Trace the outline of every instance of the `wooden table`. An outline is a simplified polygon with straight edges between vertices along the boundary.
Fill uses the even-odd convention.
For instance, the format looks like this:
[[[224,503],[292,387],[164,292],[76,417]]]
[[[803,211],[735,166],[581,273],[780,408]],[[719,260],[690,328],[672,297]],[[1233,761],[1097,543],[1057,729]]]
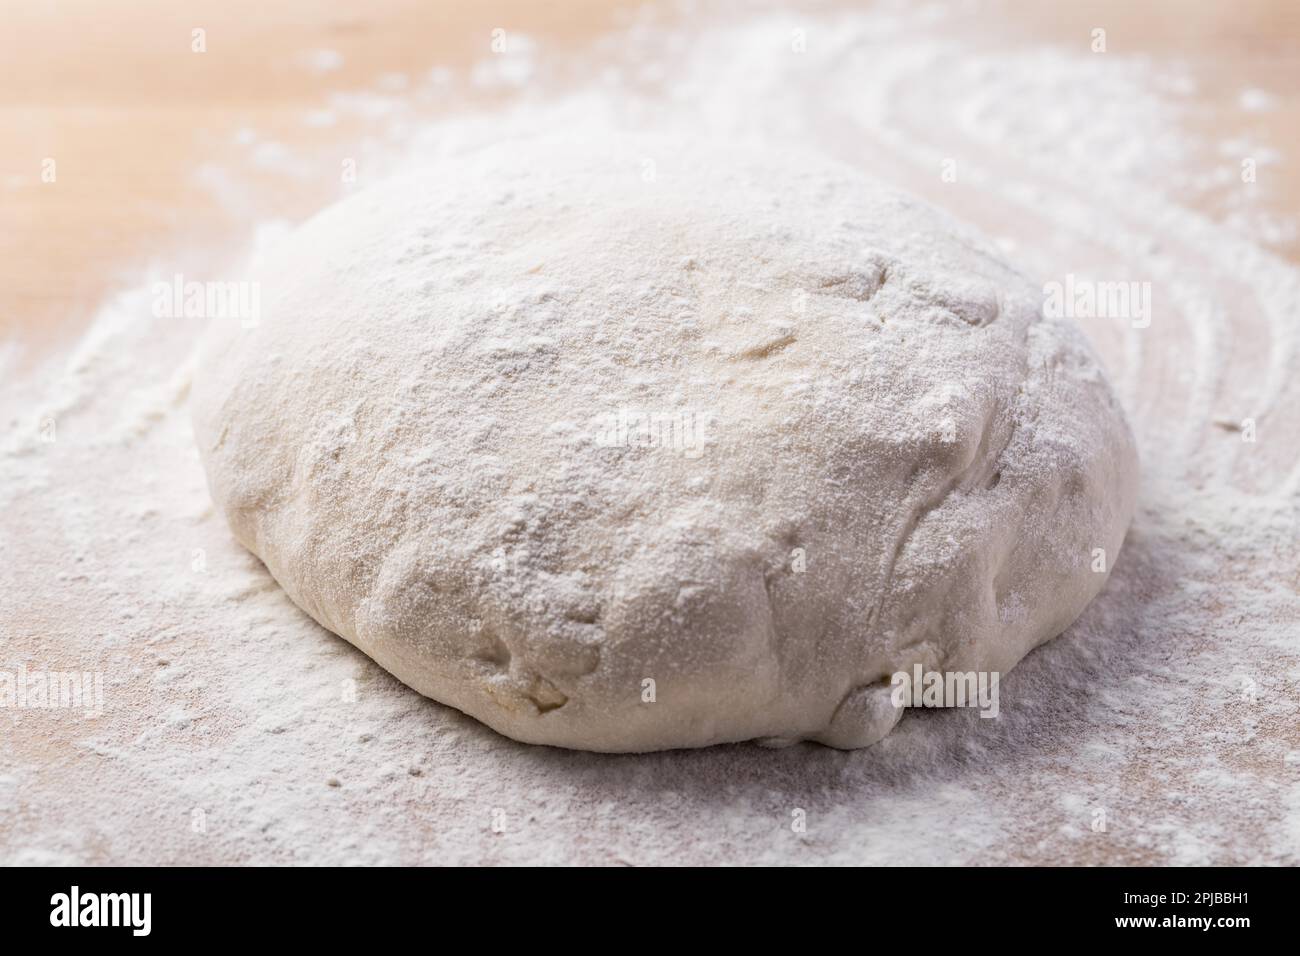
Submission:
[[[413,0],[376,0],[356,7],[298,0],[270,3],[241,0],[135,0],[129,5],[87,0],[41,3],[0,0],[0,342],[20,343],[19,368],[29,368],[77,337],[107,293],[138,278],[140,268],[154,260],[199,276],[205,263],[246,239],[250,224],[273,217],[298,221],[340,193],[338,169],[381,124],[368,121],[363,111],[338,114],[331,123],[303,122],[336,94],[366,91],[401,97],[403,77],[422,77],[435,67],[463,73],[485,55],[497,27],[531,34],[553,52],[578,51],[638,6],[634,2],[493,0],[460,3]],[[1071,4],[1012,0],[991,6],[979,29],[989,35],[1080,46],[1094,26],[1105,25],[1111,51],[1187,62],[1201,81],[1187,123],[1212,141],[1219,125],[1242,124],[1240,92],[1257,86],[1278,98],[1274,108],[1248,115],[1252,134],[1276,147],[1282,159],[1270,167],[1264,209],[1284,218],[1300,213],[1300,4],[1292,0],[1093,0]],[[92,787],[102,770],[62,729],[22,744],[27,761],[56,753],[66,777]],[[20,610],[18,649],[35,660],[44,635],[67,631],[81,609],[52,602]],[[4,519],[28,562],[56,572],[60,553],[42,543],[43,526],[34,514]],[[1300,263],[1300,240],[1292,238],[1271,247],[1292,263]],[[1296,746],[1294,726],[1264,726],[1260,733]],[[1218,213],[1226,196],[1210,191],[1196,200],[1205,213]],[[521,749],[511,752],[519,767],[540,767],[545,757]],[[1110,851],[1126,862],[1153,862],[1132,846]],[[419,104],[425,116],[466,104],[433,100]],[[23,835],[0,824],[0,846]],[[39,816],[42,793],[30,796],[28,817]],[[610,761],[610,782],[632,764]],[[204,52],[194,52],[195,29],[203,29]],[[1265,846],[1272,835],[1255,833],[1249,846]],[[1112,862],[1117,858],[1075,855],[1075,861]],[[287,175],[284,156],[303,163]],[[265,148],[249,149],[249,130]],[[754,758],[780,769],[779,757]],[[579,767],[577,755],[554,757]],[[198,862],[231,862],[200,855]],[[440,825],[435,813],[426,832]]]

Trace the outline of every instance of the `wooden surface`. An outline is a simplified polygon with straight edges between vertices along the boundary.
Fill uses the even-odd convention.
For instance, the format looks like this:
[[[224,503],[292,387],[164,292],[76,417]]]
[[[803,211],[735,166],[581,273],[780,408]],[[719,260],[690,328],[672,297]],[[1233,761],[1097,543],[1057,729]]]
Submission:
[[[464,73],[487,54],[493,28],[528,33],[558,58],[582,58],[587,45],[636,5],[593,1],[456,3],[379,0],[352,8],[295,0],[282,3],[75,0],[61,3],[0,2],[0,339],[23,343],[22,363],[32,367],[87,326],[106,293],[139,280],[139,268],[152,262],[195,275],[267,217],[300,220],[339,195],[339,160],[359,154],[386,122],[343,110],[333,126],[304,123],[304,116],[327,108],[335,94],[370,91],[401,98],[400,77],[421,78],[437,67]],[[1282,219],[1300,213],[1296,159],[1300,152],[1300,5],[1290,0],[1039,3],[991,4],[968,39],[1082,45],[1092,27],[1104,24],[1113,53],[1186,64],[1199,83],[1184,121],[1206,142],[1220,142],[1220,129],[1242,130],[1278,152],[1259,204]],[[78,504],[127,505],[132,484],[160,475],[174,481],[174,459],[159,457],[129,476],[66,470],[2,529],[21,544],[21,594],[48,593],[51,599],[18,607],[14,659],[38,661],[57,638],[78,650],[70,660],[90,659],[98,607],[81,594],[48,584],[67,568],[68,550],[87,546],[50,533],[65,492]],[[37,780],[14,823],[0,820],[0,847],[26,846],[33,829],[85,828],[74,858],[102,861],[233,862],[211,850],[181,857],[174,833],[154,854],[157,832],[146,829],[132,861],[119,856],[124,821],[99,815],[94,788],[138,786],[128,771],[84,747],[74,727],[30,721],[31,733],[11,746],[24,767],[57,769]],[[1190,326],[1173,318],[1153,337],[1146,362],[1134,371],[1141,403],[1133,420],[1150,431],[1180,423]],[[1228,287],[1222,301],[1244,303],[1223,335],[1227,386],[1249,381],[1272,342],[1257,326],[1248,290]],[[1150,516],[1129,546],[1129,579],[1154,592],[1185,588],[1182,542],[1168,552],[1152,546],[1161,525]],[[164,720],[175,702],[132,673],[118,693],[133,703],[103,734],[120,747]],[[578,756],[537,753],[497,740],[505,755],[498,764],[475,757],[484,788],[516,771],[530,788],[546,766],[575,766]],[[1168,862],[1141,845],[1111,845],[1109,857],[1060,853],[1059,835],[1045,830],[1017,862]],[[1255,457],[1271,462],[1267,474],[1289,468],[1300,441],[1293,413],[1281,407]],[[203,657],[227,635],[215,633],[170,635],[158,653],[208,662],[196,671],[219,684],[222,654]],[[232,561],[245,560],[214,520],[195,530],[179,520],[157,534],[176,537],[184,562],[195,542]],[[1200,786],[1192,771],[1171,782],[1143,763],[1144,786],[1131,805],[1171,814],[1169,794]],[[1251,861],[1278,842],[1275,831],[1226,821],[1227,862]],[[1005,221],[1005,204],[972,190],[946,192],[941,201],[986,229]],[[639,765],[610,760],[584,779],[584,787],[616,800]],[[792,757],[763,753],[738,764],[737,774],[764,789]],[[1205,642],[1226,639],[1255,608],[1228,593],[1212,598],[1227,607]],[[918,192],[936,195],[933,171],[895,160],[894,178]],[[447,824],[443,809],[423,793],[404,809],[432,833]],[[242,138],[249,129],[264,143],[281,143],[296,165],[262,162]],[[1208,708],[1189,722],[1188,739],[1211,739],[1226,717]],[[1231,183],[1198,195],[1193,204],[1212,215],[1231,207]],[[1259,738],[1295,749],[1295,722],[1263,723]],[[1242,113],[1241,90],[1267,89],[1278,101],[1268,112]],[[411,107],[428,117],[474,104],[451,98],[424,97]],[[1006,807],[1019,791],[968,779],[963,787],[989,786],[989,807]],[[1209,424],[1187,458],[1196,461],[1225,436]],[[1292,770],[1278,762],[1252,771],[1279,785]],[[1280,546],[1262,558],[1294,577],[1294,564]],[[188,814],[188,793],[168,794],[154,804]],[[1300,264],[1300,242],[1290,238],[1269,248]],[[207,53],[191,53],[191,30],[206,29]],[[104,567],[114,565],[113,540],[98,541]],[[208,698],[211,723],[236,722]],[[43,161],[56,161],[56,181],[41,182]],[[140,673],[151,674],[150,646],[140,647]],[[815,753],[807,758],[826,770],[839,756]],[[379,817],[362,801],[347,819]],[[449,720],[431,706],[411,720]],[[1198,770],[1207,751],[1193,749],[1185,765]],[[59,454],[77,455],[77,441],[60,438]],[[1225,387],[1221,412],[1238,413]],[[129,585],[148,596],[147,574]]]
[[[198,255],[244,237],[248,223],[195,174],[210,160],[238,170],[239,186],[263,217],[305,218],[337,192],[337,175],[288,181],[250,164],[232,142],[240,129],[251,128],[293,149],[353,156],[366,124],[347,121],[325,129],[304,125],[303,113],[326,105],[331,93],[372,89],[386,77],[423,75],[436,66],[462,71],[488,53],[493,29],[509,27],[555,47],[576,47],[611,24],[621,5],[593,0],[458,3],[385,0],[356,6],[291,0],[284,3],[146,0],[108,7],[96,0],[38,3],[9,0],[0,5],[0,224],[0,337],[14,336],[43,347],[84,326],[97,303],[130,269],[161,255]],[[322,69],[312,61],[317,51],[334,51],[342,59],[336,69]],[[192,53],[192,29],[206,30],[206,53]],[[56,182],[42,182],[43,162],[55,159]]]
[[[230,145],[240,129],[251,127],[292,149],[347,156],[366,132],[364,123],[346,122],[327,128],[305,127],[301,116],[336,92],[368,89],[395,75],[420,76],[436,65],[462,71],[483,56],[497,27],[528,33],[552,50],[580,52],[584,44],[623,17],[634,4],[599,0],[450,2],[381,0],[357,6],[291,0],[283,3],[145,0],[108,7],[96,0],[33,3],[4,0],[0,49],[0,338],[17,336],[33,356],[84,325],[96,304],[130,269],[163,255],[201,254],[241,236],[248,223],[195,174],[211,159],[238,170],[239,185],[262,214],[301,218],[329,200],[338,182],[331,176],[273,177]],[[1113,53],[1158,55],[1192,63],[1211,83],[1203,93],[1202,123],[1214,124],[1214,107],[1236,111],[1236,90],[1255,85],[1285,95],[1280,107],[1254,118],[1262,140],[1284,143],[1300,142],[1300,5],[1290,0],[1113,0],[1079,3],[1016,2],[993,7],[987,29],[1076,45],[1094,24],[1106,24]],[[1300,210],[1300,184],[1290,175],[1270,194],[1279,214]],[[313,69],[312,54],[325,49],[341,55],[337,70]],[[206,30],[206,53],[191,52],[191,30]],[[55,159],[57,181],[42,183],[42,162]],[[455,109],[460,103],[433,103],[427,109]],[[1283,251],[1300,262],[1295,242]]]

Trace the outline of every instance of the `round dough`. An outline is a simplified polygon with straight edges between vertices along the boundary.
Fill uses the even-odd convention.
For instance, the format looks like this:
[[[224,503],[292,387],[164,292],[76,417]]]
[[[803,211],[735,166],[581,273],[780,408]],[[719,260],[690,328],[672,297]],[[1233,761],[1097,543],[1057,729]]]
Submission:
[[[1133,439],[1099,366],[1076,327],[1041,317],[1041,294],[961,224],[848,170],[805,155],[684,144],[649,138],[596,143],[520,142],[471,153],[348,199],[303,225],[261,271],[261,324],[215,321],[200,358],[192,410],[212,495],[239,540],[261,559],[298,606],[412,687],[518,740],[602,751],[644,751],[758,738],[771,744],[807,739],[849,749],[874,743],[897,722],[889,675],[911,669],[1004,672],[1072,622],[1106,579],[1092,568],[1098,547],[1111,567],[1133,511],[1138,468]]]

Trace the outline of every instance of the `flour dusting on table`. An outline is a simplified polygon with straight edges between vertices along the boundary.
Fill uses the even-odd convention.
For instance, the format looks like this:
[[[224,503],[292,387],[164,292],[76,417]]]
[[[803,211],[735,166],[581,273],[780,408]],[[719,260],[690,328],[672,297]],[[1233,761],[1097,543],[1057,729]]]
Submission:
[[[0,355],[0,673],[99,672],[104,714],[0,706],[0,863],[854,862],[859,863],[1300,863],[1300,272],[1270,249],[1294,228],[1256,216],[1249,194],[1268,185],[1235,181],[1239,151],[1186,133],[1197,77],[1157,62],[992,41],[956,14],[889,5],[870,13],[696,15],[687,29],[670,15],[642,14],[575,64],[527,41],[460,81],[438,70],[426,79],[437,100],[464,85],[506,92],[492,110],[421,118],[400,92],[370,92],[321,104],[303,122],[349,112],[378,125],[359,166],[370,174],[516,135],[615,127],[792,141],[888,179],[994,234],[1008,256],[1037,281],[1149,282],[1150,320],[1081,319],[1117,384],[1139,441],[1143,471],[1137,516],[1108,586],[1066,634],[1030,655],[1002,681],[1000,718],[982,721],[975,711],[911,712],[881,745],[848,754],[806,744],[777,752],[744,745],[637,756],[583,754],[517,744],[411,691],[299,612],[211,509],[186,410],[197,320],[155,317],[156,282],[173,278],[166,264],[108,303],[75,347],[26,372],[11,349]],[[1191,211],[1189,200],[1217,191],[1234,196],[1221,222]],[[269,223],[250,242],[254,259],[282,228]],[[1244,109],[1267,109],[1267,91],[1252,91]],[[277,152],[276,165],[311,168]]]

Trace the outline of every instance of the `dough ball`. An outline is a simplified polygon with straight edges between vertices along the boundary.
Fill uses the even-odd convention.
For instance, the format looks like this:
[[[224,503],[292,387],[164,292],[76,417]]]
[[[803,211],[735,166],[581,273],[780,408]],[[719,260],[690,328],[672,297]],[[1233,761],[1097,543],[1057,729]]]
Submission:
[[[638,138],[598,142],[518,142],[462,155],[349,198],[306,223],[270,257],[261,276],[261,323],[214,322],[201,353],[193,401],[195,430],[214,500],[235,534],[307,613],[417,690],[522,741],[602,751],[647,751],[753,739],[865,747],[895,725],[889,675],[913,669],[1004,672],[1072,622],[1106,580],[1092,568],[1097,547],[1112,565],[1133,511],[1137,476],[1134,441],[1096,359],[1074,326],[1042,318],[1040,292],[962,225],[853,171],[807,155]]]

